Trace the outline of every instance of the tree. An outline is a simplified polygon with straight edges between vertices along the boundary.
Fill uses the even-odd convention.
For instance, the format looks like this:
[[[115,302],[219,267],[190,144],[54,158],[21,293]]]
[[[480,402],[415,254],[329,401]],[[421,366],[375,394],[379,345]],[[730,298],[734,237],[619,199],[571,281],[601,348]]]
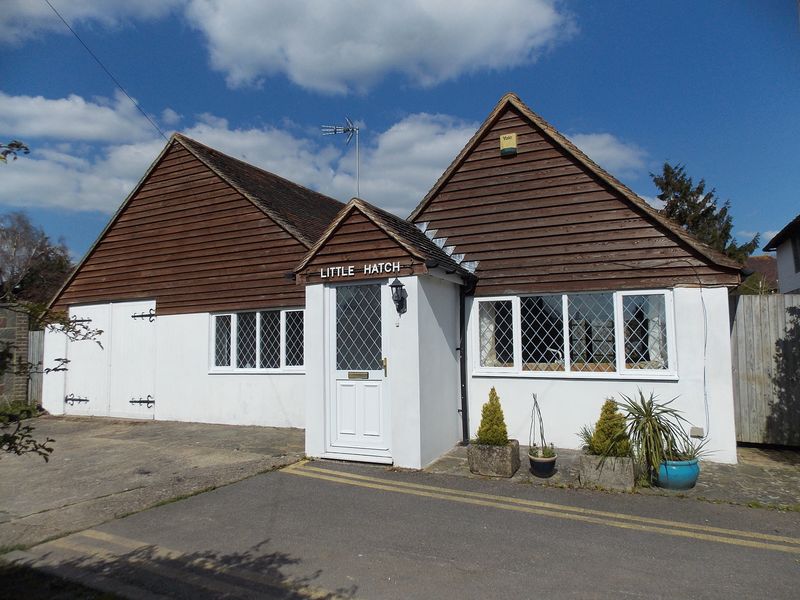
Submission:
[[[20,300],[33,303],[44,304],[48,302],[62,285],[72,268],[68,250],[63,242],[53,243],[41,228],[33,225],[27,215],[21,212],[13,212],[0,216],[0,302],[7,303]]]
[[[737,244],[732,236],[733,222],[730,213],[730,201],[726,200],[720,207],[717,203],[718,199],[715,190],[706,191],[706,182],[702,179],[696,186],[686,173],[684,165],[664,163],[661,175],[650,173],[654,183],[660,191],[657,197],[666,204],[661,213],[676,222],[702,242],[736,260],[742,263],[758,247],[759,239],[758,233],[749,243]]]
[[[44,305],[61,285],[72,267],[68,252],[63,242],[54,245],[41,228],[35,227],[24,213],[18,212],[0,216],[0,303],[16,303],[12,309],[25,311],[42,325],[59,325],[71,339],[91,339],[96,333],[83,325],[70,322],[66,315],[52,313]],[[47,461],[53,450],[51,437],[39,442],[33,435],[34,427],[23,420],[37,412],[29,406],[15,406],[5,403],[0,409],[0,456],[7,454],[35,454]],[[0,342],[0,378],[8,371],[29,376],[34,366],[16,356],[15,348],[12,342]],[[9,155],[15,161],[19,155],[30,153],[28,146],[17,139],[0,145],[0,162],[7,163]],[[44,371],[65,370],[67,359],[57,359],[57,365]]]
[[[6,163],[10,155],[13,160],[17,160],[18,155],[22,154],[26,155],[30,153],[29,146],[18,140],[13,140],[7,143],[0,143],[0,162]]]

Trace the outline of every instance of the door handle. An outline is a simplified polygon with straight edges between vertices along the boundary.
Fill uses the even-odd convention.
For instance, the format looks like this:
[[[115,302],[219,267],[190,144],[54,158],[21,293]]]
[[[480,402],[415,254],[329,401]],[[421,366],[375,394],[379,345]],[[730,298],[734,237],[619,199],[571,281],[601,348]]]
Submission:
[[[384,376],[388,376],[388,359],[385,357],[384,356],[382,360],[383,364]]]

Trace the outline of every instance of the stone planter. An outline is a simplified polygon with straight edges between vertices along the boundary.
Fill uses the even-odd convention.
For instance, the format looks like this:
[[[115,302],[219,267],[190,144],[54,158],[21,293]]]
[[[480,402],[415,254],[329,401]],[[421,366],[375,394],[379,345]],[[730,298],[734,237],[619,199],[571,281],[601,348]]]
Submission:
[[[627,457],[607,457],[601,466],[602,456],[581,454],[578,461],[578,479],[581,487],[598,487],[611,490],[633,492],[635,481],[634,463],[632,459]]]
[[[483,445],[471,443],[468,447],[468,461],[470,472],[482,475],[511,478],[520,466],[519,442],[516,440],[509,440],[508,444],[504,446]]]

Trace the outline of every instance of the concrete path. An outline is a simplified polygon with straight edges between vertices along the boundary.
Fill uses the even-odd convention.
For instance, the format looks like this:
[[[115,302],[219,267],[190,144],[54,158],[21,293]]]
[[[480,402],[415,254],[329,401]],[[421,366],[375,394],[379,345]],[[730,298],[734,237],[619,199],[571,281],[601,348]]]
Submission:
[[[800,576],[800,513],[769,511],[632,494],[604,494],[586,490],[550,488],[361,465],[314,461],[295,465],[49,542],[9,557],[129,598],[273,598],[348,597],[380,599],[587,598],[746,598],[795,599]]]
[[[234,482],[297,461],[303,454],[304,435],[302,430],[167,422],[114,420],[100,418],[42,417],[33,421],[35,438],[54,437],[54,451],[48,464],[34,456],[3,456],[0,462],[0,548],[26,546],[89,527],[178,498]]]
[[[635,493],[697,499],[715,502],[800,511],[800,451],[765,449],[750,447],[741,447],[737,449],[739,463],[735,465],[719,464],[705,461],[701,463],[701,473],[696,488],[678,492],[657,488],[637,488]],[[579,487],[576,463],[580,451],[558,449],[557,472],[551,479],[538,479],[530,473],[526,447],[520,446],[521,468],[512,478],[512,482],[555,487]],[[425,469],[431,473],[446,474],[472,478],[482,478],[469,472],[466,447],[459,446]]]

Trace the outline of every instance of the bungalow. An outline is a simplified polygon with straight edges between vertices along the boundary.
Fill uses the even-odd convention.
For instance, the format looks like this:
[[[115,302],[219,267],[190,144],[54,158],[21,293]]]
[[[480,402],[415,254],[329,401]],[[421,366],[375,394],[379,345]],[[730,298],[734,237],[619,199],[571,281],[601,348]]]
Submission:
[[[103,330],[102,346],[47,333],[46,357],[68,356],[69,371],[46,376],[45,407],[51,411],[182,420],[305,427],[307,455],[422,467],[477,430],[481,406],[494,386],[500,395],[511,435],[526,441],[533,393],[539,397],[550,440],[560,447],[577,447],[579,427],[596,420],[605,397],[654,392],[683,411],[719,462],[736,462],[727,289],[738,285],[740,265],[694,239],[601,168],[511,93],[505,96],[406,221],[357,198],[345,206],[176,134],[53,303]]]

